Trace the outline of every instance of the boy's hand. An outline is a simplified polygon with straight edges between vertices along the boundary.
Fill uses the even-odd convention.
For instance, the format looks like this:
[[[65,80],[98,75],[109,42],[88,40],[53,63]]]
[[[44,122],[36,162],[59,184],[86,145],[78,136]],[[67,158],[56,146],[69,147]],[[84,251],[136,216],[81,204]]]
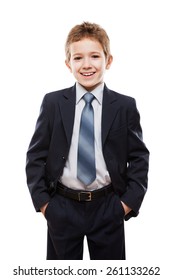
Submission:
[[[40,210],[45,217],[45,212],[47,207],[49,203],[50,202],[47,203],[43,206],[40,208]]]
[[[132,209],[125,204],[125,203],[121,201],[122,205],[124,209],[125,215],[127,215]]]

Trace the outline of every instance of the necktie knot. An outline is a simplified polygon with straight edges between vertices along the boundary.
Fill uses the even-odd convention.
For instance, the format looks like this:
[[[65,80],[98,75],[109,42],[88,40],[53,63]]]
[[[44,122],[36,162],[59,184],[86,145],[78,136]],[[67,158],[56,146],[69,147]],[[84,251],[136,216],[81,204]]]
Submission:
[[[86,103],[90,103],[91,105],[91,103],[95,97],[93,96],[94,95],[89,92],[88,92],[84,95],[83,99],[84,99]]]

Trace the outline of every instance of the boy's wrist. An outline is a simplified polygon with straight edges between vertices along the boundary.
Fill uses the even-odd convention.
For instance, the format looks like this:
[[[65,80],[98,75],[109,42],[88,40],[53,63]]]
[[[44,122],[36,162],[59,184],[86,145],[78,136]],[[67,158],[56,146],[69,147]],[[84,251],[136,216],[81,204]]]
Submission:
[[[47,207],[49,203],[48,201],[47,203],[40,208],[40,210],[45,217],[45,212]]]
[[[127,215],[132,209],[126,205],[122,200],[121,202],[124,209],[125,215]]]

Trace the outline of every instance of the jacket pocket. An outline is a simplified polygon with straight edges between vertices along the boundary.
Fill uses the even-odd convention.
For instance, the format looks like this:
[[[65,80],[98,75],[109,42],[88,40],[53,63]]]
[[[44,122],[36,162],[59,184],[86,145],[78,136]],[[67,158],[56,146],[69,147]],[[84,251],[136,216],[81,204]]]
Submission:
[[[127,133],[127,126],[125,125],[123,126],[122,126],[118,128],[111,128],[110,133],[109,131],[109,136],[110,138],[114,137],[118,137],[124,135],[128,134]]]

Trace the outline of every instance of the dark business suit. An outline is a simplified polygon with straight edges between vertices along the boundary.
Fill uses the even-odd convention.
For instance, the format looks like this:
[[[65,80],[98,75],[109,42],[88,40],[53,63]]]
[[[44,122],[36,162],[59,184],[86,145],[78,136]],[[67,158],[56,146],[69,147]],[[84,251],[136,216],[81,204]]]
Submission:
[[[133,216],[137,216],[147,188],[147,183],[148,163],[149,153],[145,145],[142,140],[142,133],[140,123],[139,114],[136,108],[135,100],[133,98],[119,94],[109,89],[104,85],[102,116],[102,142],[103,154],[111,179],[115,193],[123,202],[129,206],[132,210],[129,214],[125,216],[126,221]],[[50,93],[45,96],[41,108],[40,115],[37,122],[36,128],[27,153],[27,163],[26,168],[28,185],[36,211],[50,200],[50,194],[48,190],[59,179],[62,174],[65,163],[68,156],[72,136],[75,110],[76,88],[74,85],[73,87]],[[47,214],[50,214],[50,208]],[[48,239],[49,247],[51,245]]]

